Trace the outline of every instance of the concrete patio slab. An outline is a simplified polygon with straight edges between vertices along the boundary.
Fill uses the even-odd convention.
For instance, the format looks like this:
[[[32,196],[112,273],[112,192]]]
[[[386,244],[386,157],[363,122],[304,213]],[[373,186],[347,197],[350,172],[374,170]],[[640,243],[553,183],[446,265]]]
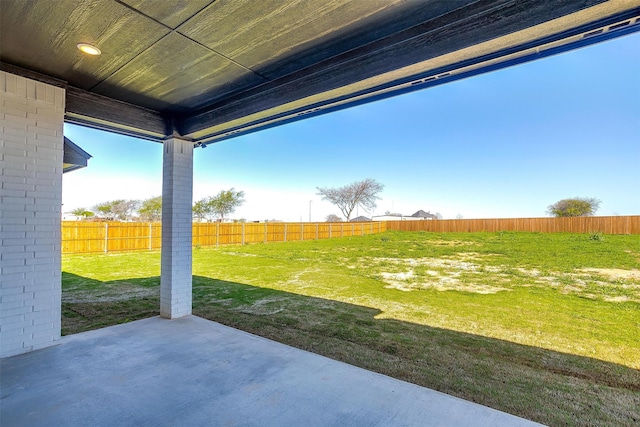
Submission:
[[[56,346],[0,360],[0,426],[11,426],[285,426],[533,426],[538,424],[489,408],[284,345],[193,316],[172,320],[153,318],[65,337]]]

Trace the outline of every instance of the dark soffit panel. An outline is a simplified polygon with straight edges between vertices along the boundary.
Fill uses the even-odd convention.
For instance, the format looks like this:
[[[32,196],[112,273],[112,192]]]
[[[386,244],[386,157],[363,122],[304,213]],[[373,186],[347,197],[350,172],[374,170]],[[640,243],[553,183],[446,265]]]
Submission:
[[[215,0],[120,0],[125,4],[158,21],[170,28],[174,29]]]
[[[6,2],[2,0],[0,4],[0,22],[3,30],[0,39],[0,52],[2,61],[68,81],[74,86],[83,89],[90,89],[131,60],[140,52],[147,48],[170,32],[167,28],[114,1],[108,0],[91,1],[81,0],[49,1],[18,1]],[[82,42],[99,45],[103,52],[99,58],[90,57],[81,53],[75,46]]]
[[[95,87],[95,92],[164,112],[175,113],[189,111],[226,95],[265,82],[263,78],[199,44],[193,42],[180,34],[171,33],[142,53],[107,79]]]
[[[429,8],[418,2],[384,1],[323,1],[313,2],[303,0],[277,3],[280,7],[274,7],[272,2],[216,2],[178,28],[180,32],[271,80],[275,79],[300,70],[336,55],[365,45],[475,2],[475,0],[443,0],[429,2]]]
[[[216,2],[178,28],[180,32],[252,70],[270,79],[277,78],[292,71],[296,71],[314,62],[301,59],[301,53],[311,51],[316,52],[324,56],[316,59],[325,59],[336,52],[323,46],[329,40],[335,40],[343,44],[339,50],[350,49],[346,44],[351,34],[359,28],[365,27],[372,21],[371,16],[379,15],[385,12],[397,13],[399,0],[346,2],[339,0],[311,1],[303,0],[297,0],[286,2],[252,2],[248,1]],[[367,39],[362,39],[355,47],[366,43]],[[277,62],[284,62],[285,66],[277,67]]]

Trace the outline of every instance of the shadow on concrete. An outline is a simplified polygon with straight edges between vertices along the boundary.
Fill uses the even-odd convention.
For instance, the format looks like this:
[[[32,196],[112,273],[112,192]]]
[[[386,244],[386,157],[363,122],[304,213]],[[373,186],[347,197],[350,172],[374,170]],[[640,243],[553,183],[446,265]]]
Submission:
[[[199,276],[193,276],[193,311],[194,315],[337,360],[459,397],[526,418],[553,425],[566,424],[632,425],[640,419],[640,371],[608,362],[466,333],[390,319],[375,319],[380,311],[372,308]],[[131,294],[131,298],[112,301],[93,301],[63,302],[63,327],[68,332],[105,326],[158,315],[159,296],[135,296],[135,289],[159,288],[159,277],[108,282],[114,292],[120,289]],[[65,272],[64,282],[88,280]]]

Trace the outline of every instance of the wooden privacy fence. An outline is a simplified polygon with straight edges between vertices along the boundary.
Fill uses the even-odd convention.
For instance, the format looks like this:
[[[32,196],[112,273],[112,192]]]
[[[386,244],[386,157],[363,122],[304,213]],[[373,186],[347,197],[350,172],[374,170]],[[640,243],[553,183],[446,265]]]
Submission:
[[[200,247],[239,244],[311,240],[351,236],[358,236],[383,232],[386,228],[386,222],[330,223],[285,223],[274,222],[270,223],[193,223],[193,246]],[[75,253],[110,252],[161,249],[161,223],[98,222],[62,221],[62,253],[67,254]]]
[[[604,216],[600,217],[531,218],[480,219],[433,220],[415,221],[387,221],[387,230],[412,231],[448,232],[474,232],[485,231],[489,232],[510,231],[545,232],[593,233],[598,232],[606,234],[640,234],[640,216]]]
[[[240,244],[311,240],[379,233],[388,230],[411,231],[447,232],[510,231],[591,233],[598,232],[606,234],[640,234],[640,216],[610,216],[606,217],[544,218],[474,219],[446,220],[395,221],[344,223],[193,223],[193,245],[199,247]],[[160,249],[161,245],[161,223],[88,222],[74,221],[62,221],[62,253],[68,254],[75,253],[111,252]]]

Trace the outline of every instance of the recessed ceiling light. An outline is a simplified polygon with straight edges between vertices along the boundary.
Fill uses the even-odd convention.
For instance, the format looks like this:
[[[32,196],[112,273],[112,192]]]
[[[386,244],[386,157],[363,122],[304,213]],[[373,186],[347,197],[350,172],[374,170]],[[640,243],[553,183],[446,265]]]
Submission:
[[[83,52],[90,55],[96,56],[101,54],[101,50],[98,48],[92,45],[84,43],[80,43],[76,45],[78,49]]]

